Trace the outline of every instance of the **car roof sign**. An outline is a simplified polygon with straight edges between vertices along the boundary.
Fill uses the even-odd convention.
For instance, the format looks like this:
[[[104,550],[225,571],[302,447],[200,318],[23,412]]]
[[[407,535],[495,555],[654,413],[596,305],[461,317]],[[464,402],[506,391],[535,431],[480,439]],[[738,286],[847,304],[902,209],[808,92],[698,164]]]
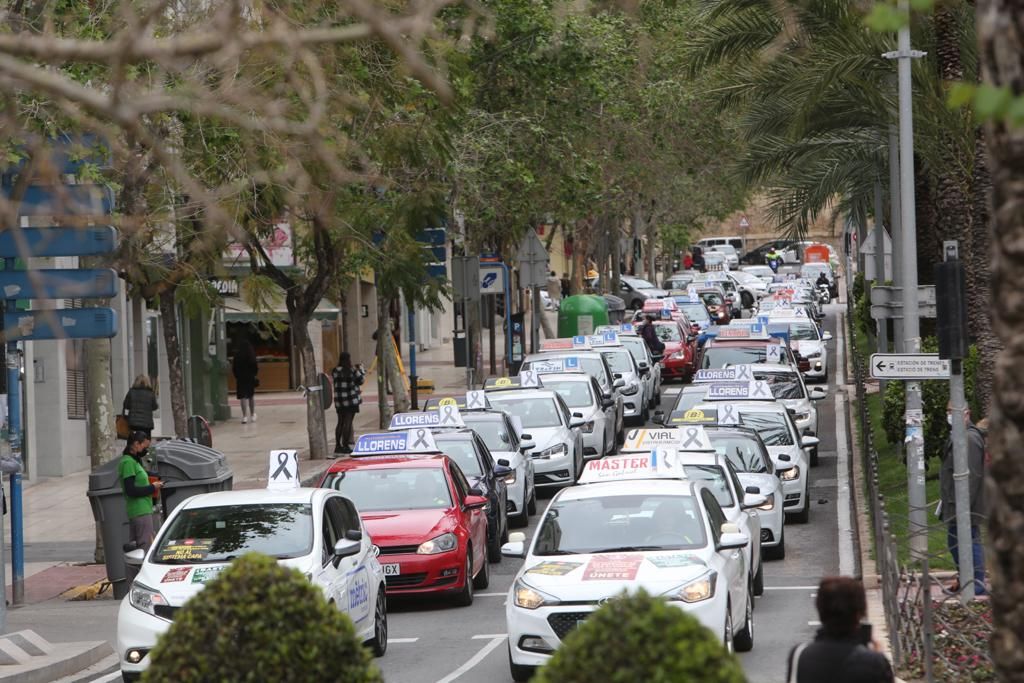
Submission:
[[[618,338],[618,333],[615,331],[606,331],[599,334],[596,334],[589,337],[589,346],[594,347],[619,346],[621,344]]]
[[[710,401],[733,400],[774,400],[769,384],[762,380],[743,382],[724,382],[711,384],[705,398]]]
[[[765,338],[764,328],[758,322],[750,325],[728,326],[719,326],[718,333],[719,338],[724,339],[752,339]]]
[[[692,408],[685,411],[675,411],[670,414],[667,423],[674,425],[686,424],[709,425],[718,425],[718,410],[706,408],[702,409],[696,408]]]
[[[396,413],[392,416],[389,426],[389,431],[399,431],[417,427],[436,428],[461,428],[466,427],[457,405],[454,401],[447,405],[439,405],[437,410],[421,412],[406,412]]]
[[[357,438],[352,457],[395,454],[439,453],[440,452],[429,429],[423,428],[416,428],[403,431],[363,434]]]
[[[675,450],[704,451],[714,450],[707,435],[700,426],[690,426],[682,428],[671,427],[667,428],[653,429],[642,428],[630,430],[627,434],[622,448],[622,452],[641,452],[663,447]]]
[[[436,411],[445,406],[456,406],[460,411],[489,410],[491,407],[483,391],[475,390],[467,392],[464,396],[448,397],[432,397],[427,399],[424,404],[423,411]]]
[[[754,379],[751,373],[751,366],[748,364],[739,364],[721,368],[703,368],[696,371],[692,382],[699,383],[727,382],[738,381],[750,381]]]
[[[520,389],[534,389],[543,388],[542,382],[538,374],[531,371],[525,371],[518,376],[512,377],[493,377],[486,380],[484,386],[484,391],[498,391]],[[529,373],[528,384],[523,384],[523,375]]]
[[[574,344],[573,338],[558,338],[554,339],[542,340],[540,351],[557,351],[570,350],[577,348]]]
[[[687,478],[683,461],[679,458],[677,449],[660,447],[647,452],[610,456],[596,460],[592,460],[587,463],[580,478],[580,483],[585,484],[618,481],[631,481],[649,479],[673,479],[685,481]]]

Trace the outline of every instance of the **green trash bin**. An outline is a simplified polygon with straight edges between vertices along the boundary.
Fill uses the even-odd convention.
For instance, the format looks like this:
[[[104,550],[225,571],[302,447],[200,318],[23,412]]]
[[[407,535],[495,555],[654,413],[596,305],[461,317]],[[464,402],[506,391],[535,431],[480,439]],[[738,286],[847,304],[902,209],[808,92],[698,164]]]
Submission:
[[[595,329],[599,326],[609,324],[609,315],[607,302],[601,296],[591,295],[575,295],[563,299],[560,305],[558,317],[558,336],[562,338],[593,334]]]

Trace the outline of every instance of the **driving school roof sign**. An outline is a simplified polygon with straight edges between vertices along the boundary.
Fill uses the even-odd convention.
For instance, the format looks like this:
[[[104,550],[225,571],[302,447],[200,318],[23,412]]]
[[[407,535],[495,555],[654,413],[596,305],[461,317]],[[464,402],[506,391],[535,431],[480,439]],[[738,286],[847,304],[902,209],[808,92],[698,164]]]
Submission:
[[[694,408],[684,411],[676,411],[670,414],[668,422],[672,424],[716,425],[718,422],[718,413],[717,409],[703,409]]]
[[[580,479],[582,484],[616,481],[625,481],[641,479],[686,479],[685,464],[676,449],[660,447],[646,453],[626,454],[591,461],[587,463]]]
[[[545,374],[571,372],[580,372],[581,368],[578,357],[562,357],[564,358],[544,359],[531,362],[529,369],[538,375]]]
[[[744,382],[724,382],[710,385],[706,395],[706,400],[775,400],[770,388],[767,382],[759,380]]]
[[[542,384],[538,373],[531,370],[524,370],[516,377],[511,377],[489,378],[485,381],[484,389],[490,391],[495,391],[532,388],[542,388]]]
[[[465,426],[458,407],[455,403],[447,405],[439,405],[438,409],[425,412],[413,412],[397,413],[392,416],[389,426],[389,431],[397,431],[420,427],[433,428],[460,428]]]
[[[711,442],[703,428],[698,426],[691,426],[682,428],[644,429],[634,429],[627,433],[622,452],[634,452],[651,451],[657,448],[667,448],[671,450],[706,451],[714,450]]]
[[[429,429],[423,428],[417,428],[399,432],[375,433],[365,434],[358,437],[353,453],[353,457],[376,455],[401,454],[434,453],[440,452]]]
[[[698,370],[695,374],[693,380],[696,383],[725,382],[748,382],[753,380],[754,378],[749,364],[740,364],[723,368],[706,368]]]

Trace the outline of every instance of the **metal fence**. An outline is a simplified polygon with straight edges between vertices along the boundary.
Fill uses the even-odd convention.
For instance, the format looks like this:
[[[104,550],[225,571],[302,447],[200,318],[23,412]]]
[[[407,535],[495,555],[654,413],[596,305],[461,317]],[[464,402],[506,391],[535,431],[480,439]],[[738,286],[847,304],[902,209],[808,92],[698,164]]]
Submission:
[[[848,325],[857,401],[856,413],[861,435],[859,457],[863,465],[873,540],[874,557],[881,585],[894,664],[903,677],[916,680],[950,682],[995,680],[988,642],[992,632],[991,611],[985,599],[963,605],[957,595],[947,593],[930,567],[937,559],[948,557],[946,549],[937,550],[918,561],[909,559],[910,533],[901,530],[909,527],[900,520],[892,520],[887,509],[887,500],[897,495],[906,496],[906,477],[886,483],[873,441],[873,431],[867,405],[867,371],[864,360],[869,350],[858,348],[855,327],[858,323],[852,292],[848,299]],[[929,535],[945,534],[945,526],[933,514],[937,499],[928,502]]]

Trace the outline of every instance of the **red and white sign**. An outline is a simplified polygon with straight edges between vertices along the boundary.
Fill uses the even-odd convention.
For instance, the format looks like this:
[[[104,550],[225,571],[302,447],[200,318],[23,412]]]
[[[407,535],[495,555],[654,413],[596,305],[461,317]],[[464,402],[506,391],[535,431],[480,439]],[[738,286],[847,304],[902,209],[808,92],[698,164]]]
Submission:
[[[739,222],[739,227],[744,229],[748,228],[750,224],[748,219],[746,216],[742,216]]]
[[[597,555],[592,558],[585,569],[582,579],[586,581],[591,580],[620,581],[630,581],[635,579],[639,568],[643,561],[644,557],[638,554],[610,554],[606,555]]]
[[[274,224],[273,231],[270,236],[261,240],[261,244],[266,252],[272,264],[276,266],[291,266],[295,265],[293,246],[293,234],[291,225],[287,222],[279,222]],[[237,243],[230,243],[224,253],[224,260],[230,264],[241,260],[248,260],[244,247]]]
[[[572,338],[559,338],[557,339],[553,339],[543,340],[541,344],[541,351],[548,351],[571,350],[575,348]]]

